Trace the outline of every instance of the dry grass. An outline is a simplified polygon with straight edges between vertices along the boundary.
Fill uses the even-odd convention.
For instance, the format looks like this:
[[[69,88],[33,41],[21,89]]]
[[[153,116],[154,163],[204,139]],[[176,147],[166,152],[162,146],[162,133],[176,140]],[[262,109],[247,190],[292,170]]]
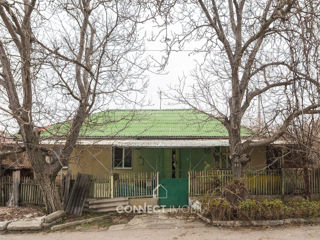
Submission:
[[[37,217],[45,215],[44,210],[39,207],[0,207],[0,221],[13,220],[19,219],[23,219]]]

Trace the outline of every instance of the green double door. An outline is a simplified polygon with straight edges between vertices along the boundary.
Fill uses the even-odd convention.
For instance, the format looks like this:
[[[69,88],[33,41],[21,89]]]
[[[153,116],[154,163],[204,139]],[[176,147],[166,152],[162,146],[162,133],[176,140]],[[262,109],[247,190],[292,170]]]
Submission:
[[[159,203],[161,206],[172,207],[182,207],[188,205],[188,183],[187,172],[185,173],[182,167],[183,165],[182,160],[180,157],[180,153],[179,149],[165,149],[164,156],[163,167],[163,171],[160,175],[159,185]]]

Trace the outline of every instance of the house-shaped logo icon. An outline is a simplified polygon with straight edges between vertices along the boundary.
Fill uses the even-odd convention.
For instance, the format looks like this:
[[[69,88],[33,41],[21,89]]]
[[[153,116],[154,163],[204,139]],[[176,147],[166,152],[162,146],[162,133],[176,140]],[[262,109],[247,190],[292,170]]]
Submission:
[[[162,184],[158,184],[153,190],[153,198],[163,199],[167,199],[168,195],[168,191],[167,190]],[[161,194],[161,197],[160,194],[157,194],[161,191],[160,190],[164,192],[164,194]]]

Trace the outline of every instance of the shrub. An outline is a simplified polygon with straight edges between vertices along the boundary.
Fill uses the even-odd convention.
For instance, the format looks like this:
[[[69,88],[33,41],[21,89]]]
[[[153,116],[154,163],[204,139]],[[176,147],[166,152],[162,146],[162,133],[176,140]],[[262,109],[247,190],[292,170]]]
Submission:
[[[268,201],[268,200],[263,201],[264,211],[264,218],[261,219],[270,219],[268,220],[275,219],[282,219],[285,217],[286,213],[286,205],[279,199],[276,199]]]
[[[309,201],[305,199],[296,200],[292,200],[285,203],[279,199],[259,201],[255,200],[248,200],[240,202],[237,206],[232,204],[224,198],[216,198],[208,196],[202,200],[202,206],[205,206],[205,210],[207,217],[209,217],[213,220],[273,220],[291,218],[303,218],[320,217],[320,201]]]
[[[244,181],[242,180],[234,180],[230,182],[222,189],[222,195],[227,201],[233,205],[237,205],[245,199],[247,199],[248,192]]]
[[[319,217],[320,215],[320,202],[318,201],[311,201],[304,199],[300,199],[296,200],[292,200],[287,203],[287,205],[290,210],[291,211],[288,211],[287,215],[292,218],[300,218]]]
[[[222,198],[207,198],[206,200],[202,199],[201,202],[206,204],[202,204],[202,209],[205,214],[213,220],[231,220],[235,219],[234,213],[235,209],[231,206],[229,202]]]
[[[254,200],[248,200],[240,203],[238,207],[238,215],[240,219],[247,220],[260,219],[263,215],[263,213],[264,211],[262,202]]]

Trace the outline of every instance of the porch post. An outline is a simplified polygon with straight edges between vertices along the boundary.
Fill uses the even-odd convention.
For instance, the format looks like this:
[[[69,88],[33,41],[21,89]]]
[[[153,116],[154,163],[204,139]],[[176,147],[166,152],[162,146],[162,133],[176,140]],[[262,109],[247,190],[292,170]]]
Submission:
[[[156,184],[157,190],[156,188],[157,194],[157,198],[159,198],[159,186],[158,188],[159,184],[159,172],[157,172],[156,179]]]
[[[280,161],[281,165],[280,168],[281,166],[281,194],[283,198],[285,194],[285,178],[284,163],[284,150],[282,146],[281,151],[281,160],[280,158],[281,162]]]
[[[281,192],[282,198],[285,194],[285,174],[283,173],[285,173],[283,168],[281,168]]]
[[[188,196],[190,197],[191,184],[190,171],[188,171]]]
[[[110,197],[113,198],[114,196],[114,181],[113,174],[111,174],[110,179]]]

